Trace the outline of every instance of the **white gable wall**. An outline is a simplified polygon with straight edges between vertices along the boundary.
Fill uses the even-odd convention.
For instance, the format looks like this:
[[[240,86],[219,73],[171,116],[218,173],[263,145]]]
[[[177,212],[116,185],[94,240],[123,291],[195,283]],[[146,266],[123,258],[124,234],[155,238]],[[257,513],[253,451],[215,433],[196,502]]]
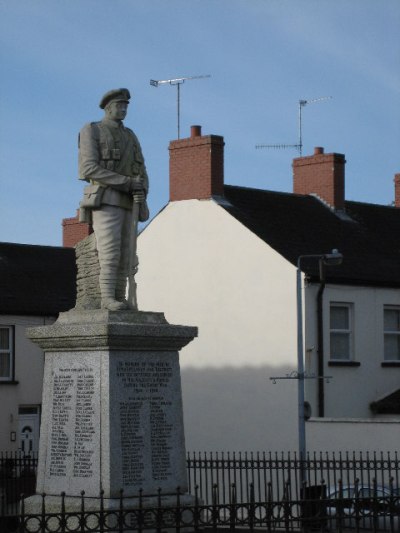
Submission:
[[[213,201],[192,201],[172,202],[155,218],[139,237],[138,250],[140,265],[137,277],[139,306],[141,310],[164,311],[169,322],[199,326],[199,338],[182,351],[181,365],[199,367],[246,366],[294,364],[296,360],[296,341],[295,268]]]
[[[193,325],[199,327],[199,337],[181,351],[182,380],[186,443],[187,450],[231,451],[260,450],[282,451],[295,450],[297,446],[297,410],[296,381],[279,381],[274,385],[269,377],[283,375],[294,370],[296,363],[296,335],[295,268],[213,201],[192,200],[170,203],[139,236],[138,251],[140,265],[137,277],[139,306],[140,310],[163,311],[168,321],[177,324]]]

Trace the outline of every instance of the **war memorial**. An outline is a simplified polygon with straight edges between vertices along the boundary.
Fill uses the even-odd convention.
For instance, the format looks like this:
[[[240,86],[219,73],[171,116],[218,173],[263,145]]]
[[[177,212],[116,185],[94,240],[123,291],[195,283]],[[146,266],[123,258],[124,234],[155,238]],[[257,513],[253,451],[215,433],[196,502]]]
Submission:
[[[28,328],[28,337],[45,352],[42,416],[36,492],[33,496],[21,494],[19,511],[3,518],[13,520],[9,533],[105,533],[195,531],[321,531],[400,531],[399,460],[397,453],[325,452],[307,452],[301,445],[295,453],[261,452],[196,453],[186,459],[183,417],[179,351],[197,336],[197,327],[169,324],[161,312],[142,311],[136,297],[135,276],[140,266],[136,248],[138,224],[149,216],[146,200],[149,189],[149,181],[140,144],[134,133],[123,125],[131,95],[127,89],[116,89],[105,94],[99,104],[105,113],[102,121],[86,124],[79,134],[79,178],[86,182],[80,208],[80,220],[92,223],[94,232],[76,245],[76,302],[74,308],[62,313],[53,325]],[[270,379],[294,379],[292,374]],[[304,403],[299,401],[299,412],[304,416]],[[4,523],[0,512],[0,532]],[[265,431],[276,431],[272,425]]]
[[[53,325],[31,328],[28,333],[30,339],[45,351],[43,406],[36,494],[24,501],[25,513],[40,513],[42,509],[42,494],[46,494],[46,513],[57,512],[61,505],[60,494],[64,492],[63,503],[67,512],[81,509],[81,499],[84,494],[86,509],[97,509],[100,505],[110,509],[117,509],[123,496],[125,506],[139,506],[151,506],[161,497],[163,506],[174,505],[174,494],[179,490],[182,504],[191,504],[194,498],[187,493],[187,481],[179,357],[179,351],[197,335],[197,328],[169,324],[162,313],[140,311],[137,304],[135,277],[138,267],[136,245],[138,221],[148,219],[146,199],[149,185],[144,160],[138,139],[132,131],[123,125],[130,97],[128,89],[116,89],[105,94],[99,103],[105,114],[102,121],[88,124],[81,129],[79,143],[79,177],[87,183],[80,206],[82,219],[93,222],[94,232],[77,249],[77,299],[75,308],[61,314]]]

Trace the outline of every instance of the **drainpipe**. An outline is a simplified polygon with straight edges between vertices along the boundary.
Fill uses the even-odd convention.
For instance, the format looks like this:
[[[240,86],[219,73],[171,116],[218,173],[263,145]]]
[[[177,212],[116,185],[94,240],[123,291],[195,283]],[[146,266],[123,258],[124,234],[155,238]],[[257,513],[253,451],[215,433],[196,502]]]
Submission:
[[[318,417],[324,417],[324,380],[319,377],[324,376],[324,362],[323,339],[323,295],[325,287],[325,280],[322,280],[319,287],[317,295],[317,374],[320,379],[317,379],[318,401]]]
[[[323,336],[323,296],[325,288],[325,272],[324,263],[321,259],[319,262],[319,270],[320,284],[317,295],[317,375],[319,379],[317,379],[318,403],[318,417],[324,417],[324,380],[320,377],[324,375],[324,359]]]

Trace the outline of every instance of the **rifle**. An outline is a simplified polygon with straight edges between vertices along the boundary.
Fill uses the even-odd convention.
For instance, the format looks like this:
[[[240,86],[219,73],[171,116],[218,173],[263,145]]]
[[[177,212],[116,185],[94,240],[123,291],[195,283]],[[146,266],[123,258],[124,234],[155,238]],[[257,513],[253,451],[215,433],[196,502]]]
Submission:
[[[140,204],[133,200],[132,209],[132,216],[130,233],[129,250],[128,284],[128,304],[130,309],[138,310],[137,301],[135,276],[138,269],[138,263],[136,254],[137,250],[137,244],[138,224]]]

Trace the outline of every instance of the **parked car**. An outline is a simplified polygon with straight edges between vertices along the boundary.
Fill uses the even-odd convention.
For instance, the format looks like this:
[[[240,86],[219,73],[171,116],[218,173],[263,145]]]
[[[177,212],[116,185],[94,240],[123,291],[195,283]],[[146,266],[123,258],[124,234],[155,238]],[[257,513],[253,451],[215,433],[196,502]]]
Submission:
[[[334,487],[328,490],[326,514],[328,518],[328,526],[331,531],[335,531],[339,529],[339,525],[343,528],[358,528],[362,530],[383,531],[400,531],[400,488],[390,490],[389,488],[381,486],[374,486],[362,484],[344,485],[341,487]]]

